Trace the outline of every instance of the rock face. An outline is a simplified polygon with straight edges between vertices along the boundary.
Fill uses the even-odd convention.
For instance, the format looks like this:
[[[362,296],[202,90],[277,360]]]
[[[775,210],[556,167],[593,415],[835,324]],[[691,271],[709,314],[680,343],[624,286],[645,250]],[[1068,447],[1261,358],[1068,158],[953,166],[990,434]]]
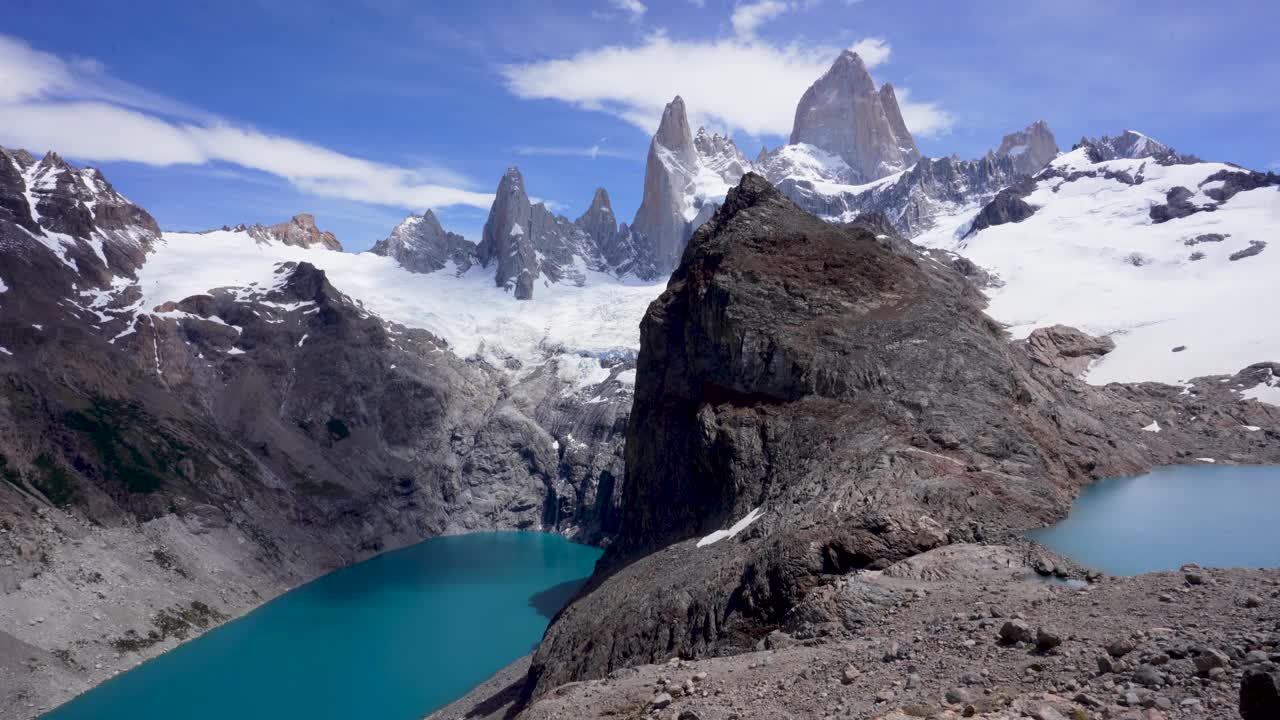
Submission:
[[[709,218],[730,188],[751,165],[730,138],[699,129],[696,138],[691,132],[683,99],[677,95],[666,107],[648,152],[642,201],[631,227],[631,232],[638,237],[652,259],[656,275],[669,272],[676,266],[692,232]]]
[[[1015,171],[1028,176],[1036,174],[1040,170],[1059,153],[1059,148],[1052,132],[1045,121],[1040,120],[1033,123],[1024,130],[1005,135],[995,155],[1013,158]]]
[[[854,228],[835,227],[802,211],[759,176],[748,174],[711,221],[698,230],[665,293],[652,304],[642,324],[635,400],[628,431],[622,524],[585,592],[556,618],[534,656],[526,692],[533,697],[570,680],[601,677],[613,669],[667,659],[742,652],[783,624],[823,576],[884,566],[950,542],[1006,539],[1065,514],[1071,495],[1096,478],[1130,474],[1198,451],[1258,462],[1276,459],[1280,448],[1238,432],[1242,412],[1268,427],[1280,426],[1280,409],[1241,401],[1232,392],[1189,398],[1176,387],[1153,385],[1090,387],[1052,361],[1036,360],[983,314],[983,296],[959,274],[903,244]],[[1205,426],[1154,435],[1140,431],[1154,416],[1193,411]],[[1061,342],[1036,343],[1037,352],[1088,353],[1088,344],[1062,334]]]
[[[459,275],[469,269],[475,260],[476,245],[459,234],[446,231],[432,210],[428,209],[422,216],[410,216],[396,226],[386,239],[378,241],[371,249],[372,253],[393,258],[409,271],[417,273],[430,273],[443,269],[451,263]]]
[[[333,233],[320,230],[316,225],[314,216],[306,213],[296,215],[288,221],[269,226],[257,224],[243,228],[252,236],[260,242],[277,242],[287,245],[305,248],[320,248],[340,252],[344,249]]]
[[[841,158],[855,173],[855,182],[869,182],[905,169],[921,158],[918,149],[903,120],[892,86],[887,84],[878,90],[861,58],[855,53],[846,50],[836,59],[831,68],[804,93],[797,108],[790,143],[812,145]]]
[[[31,256],[42,245],[64,266],[74,272],[82,286],[107,287],[114,275],[133,276],[160,233],[154,218],[118,193],[96,168],[73,168],[55,153],[49,152],[39,162],[24,150],[10,150],[0,147],[0,222],[6,223],[5,249],[20,255],[8,269],[13,275],[24,274],[20,264],[44,264],[44,257],[37,260]],[[20,246],[29,246],[30,251],[19,250]],[[45,288],[37,288],[36,292],[43,295]],[[4,278],[12,285],[15,277]]]
[[[995,197],[975,216],[965,236],[971,235],[987,228],[1008,223],[1020,222],[1032,216],[1036,210],[1023,199],[1035,190],[1035,182],[1028,176],[1021,176],[1015,180],[1013,184],[997,193]]]

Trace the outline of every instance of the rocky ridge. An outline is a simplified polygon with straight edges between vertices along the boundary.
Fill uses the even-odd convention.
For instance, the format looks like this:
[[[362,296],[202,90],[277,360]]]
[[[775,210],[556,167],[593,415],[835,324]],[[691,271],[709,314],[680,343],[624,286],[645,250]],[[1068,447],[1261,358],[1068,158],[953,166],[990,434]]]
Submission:
[[[525,695],[537,699],[563,683],[600,677],[632,665],[744,652],[795,616],[826,576],[882,568],[951,542],[1000,541],[1063,516],[1074,494],[1093,481],[1205,455],[1238,462],[1276,462],[1280,410],[1220,388],[1191,394],[1157,384],[1087,386],[1074,373],[1078,357],[1107,353],[1107,346],[1070,329],[1037,330],[1026,343],[1013,343],[982,313],[983,299],[959,273],[921,257],[911,246],[855,228],[836,228],[802,211],[757,175],[747,175],[710,222],[697,232],[670,284],[645,317],[628,441],[621,529],[584,593],[557,617],[533,657]],[[1168,433],[1143,433],[1144,418],[1198,417],[1194,429],[1171,421]],[[1241,433],[1241,425],[1262,427],[1263,433]],[[1208,377],[1196,387],[1220,385]]]

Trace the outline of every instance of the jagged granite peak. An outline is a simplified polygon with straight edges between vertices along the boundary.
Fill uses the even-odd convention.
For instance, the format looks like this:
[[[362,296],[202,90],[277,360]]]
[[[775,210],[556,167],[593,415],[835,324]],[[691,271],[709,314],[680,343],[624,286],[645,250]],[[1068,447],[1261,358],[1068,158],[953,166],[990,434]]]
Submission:
[[[1014,168],[1017,172],[1027,175],[1034,175],[1059,154],[1059,148],[1052,131],[1044,120],[1038,120],[1023,130],[1005,135],[995,155],[1014,158]]]
[[[730,138],[700,128],[695,138],[690,132],[684,101],[677,95],[666,107],[648,151],[642,200],[630,229],[653,260],[656,274],[668,272],[675,267],[692,232],[709,218],[730,187],[752,166]]]
[[[694,146],[702,164],[731,185],[736,185],[746,173],[752,170],[752,164],[739,149],[731,137],[717,133],[710,133],[704,128],[700,127],[694,138]]]
[[[513,293],[517,299],[531,299],[536,281],[541,278],[548,283],[568,281],[581,285],[587,280],[584,270],[605,271],[609,268],[596,241],[582,222],[576,223],[553,213],[542,203],[533,204],[526,191],[523,177],[517,167],[510,167],[500,182],[476,252],[481,266],[495,268],[495,284]],[[597,208],[596,221],[604,214],[601,208]],[[595,229],[603,229],[603,223]]]
[[[445,230],[432,210],[428,209],[422,216],[410,215],[395,227],[387,238],[379,241],[370,249],[372,253],[392,258],[407,270],[417,273],[430,273],[443,269],[451,262],[459,275],[469,269],[475,259],[477,245],[461,235]]]
[[[495,284],[513,292],[518,299],[532,298],[533,282],[538,269],[536,253],[528,239],[532,206],[524,187],[523,177],[518,168],[513,165],[505,172],[497,188],[494,201],[484,227],[481,241],[477,247],[477,256],[482,266],[495,266]]]
[[[892,87],[888,85],[878,91],[862,59],[854,52],[845,49],[837,58],[829,70],[806,90],[797,107],[790,142],[809,144],[842,158],[856,174],[855,182],[869,182],[905,169],[921,157],[917,146],[905,124]]]
[[[659,126],[653,140],[660,145],[672,151],[682,158],[691,162],[693,158],[693,136],[688,120],[685,104],[681,96],[677,95],[672,101],[665,106]]]
[[[43,246],[62,263],[75,270],[86,283],[103,288],[116,276],[133,277],[152,245],[160,236],[160,230],[153,217],[117,192],[96,167],[77,168],[52,151],[38,161],[27,151],[0,148],[0,219],[22,228],[26,234],[14,238],[25,238],[32,247]]]
[[[318,228],[313,215],[309,213],[301,213],[293,216],[290,220],[268,226],[257,224],[246,227],[245,231],[260,243],[277,242],[285,245],[306,248],[321,248],[339,252],[343,251],[343,247],[334,234]]]
[[[805,213],[758,176],[748,173],[711,220],[696,232],[663,294],[651,304],[642,322],[634,402],[628,430],[621,530],[579,596],[554,619],[532,659],[524,696],[534,699],[568,682],[599,678],[629,666],[750,652],[775,629],[799,638],[847,637],[856,600],[823,610],[804,603],[816,588],[858,570],[879,570],[944,544],[1013,541],[1031,528],[1064,517],[1079,489],[1100,478],[1128,475],[1204,452],[1224,456],[1223,442],[1246,463],[1280,458],[1280,447],[1240,438],[1241,411],[1280,423],[1280,411],[1223,391],[1207,402],[1166,384],[1088,386],[1069,369],[1109,346],[1060,328],[1035,330],[1028,341],[1011,342],[1004,328],[984,314],[985,297],[959,273],[906,243],[859,228],[838,227]],[[1195,411],[1199,422],[1156,434],[1142,431],[1142,418],[1176,416]]]

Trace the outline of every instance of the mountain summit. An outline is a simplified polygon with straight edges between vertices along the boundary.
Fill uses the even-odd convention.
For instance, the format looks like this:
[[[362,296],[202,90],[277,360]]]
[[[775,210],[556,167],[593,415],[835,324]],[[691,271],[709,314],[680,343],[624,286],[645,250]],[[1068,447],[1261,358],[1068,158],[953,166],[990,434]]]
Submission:
[[[878,90],[862,59],[856,53],[846,50],[840,54],[830,69],[804,93],[797,108],[790,143],[806,143],[839,157],[855,171],[857,182],[868,182],[907,168],[920,158],[919,150],[905,123],[892,86],[888,84]]]

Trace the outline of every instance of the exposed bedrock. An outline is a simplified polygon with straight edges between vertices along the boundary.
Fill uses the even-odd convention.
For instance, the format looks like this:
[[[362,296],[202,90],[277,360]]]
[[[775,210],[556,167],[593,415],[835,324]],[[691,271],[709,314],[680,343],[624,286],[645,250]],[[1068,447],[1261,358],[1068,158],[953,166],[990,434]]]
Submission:
[[[556,618],[533,658],[526,695],[538,695],[567,681],[600,677],[617,668],[668,659],[741,652],[784,623],[822,576],[879,567],[950,542],[1004,539],[1061,517],[1079,489],[1099,478],[1129,474],[1203,453],[1226,461],[1255,462],[1280,460],[1280,410],[1213,387],[1200,395],[1157,384],[1090,386],[1077,379],[1079,359],[1110,351],[1107,343],[1061,327],[1039,331],[1028,341],[1013,342],[983,311],[984,298],[966,278],[903,244],[860,228],[828,225],[800,209],[757,175],[748,174],[713,218],[694,235],[665,293],[651,305],[643,321],[635,401],[628,430],[621,530],[583,595]],[[748,517],[758,508],[758,518],[733,536],[698,548],[698,540]],[[1140,430],[1158,419],[1163,433]],[[1267,432],[1241,432],[1243,423]]]

